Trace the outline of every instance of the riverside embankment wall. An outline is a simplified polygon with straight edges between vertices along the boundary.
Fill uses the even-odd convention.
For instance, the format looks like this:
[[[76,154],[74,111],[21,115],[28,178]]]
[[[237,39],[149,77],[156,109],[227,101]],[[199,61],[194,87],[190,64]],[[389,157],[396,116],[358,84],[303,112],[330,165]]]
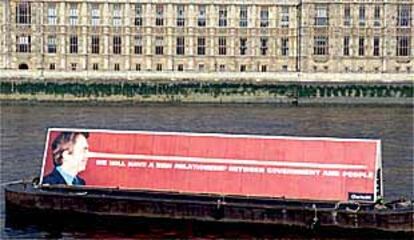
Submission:
[[[145,102],[230,103],[344,103],[413,104],[414,96],[414,77],[407,74],[316,74],[288,73],[206,74],[196,73],[192,74],[162,73],[136,73],[127,72],[101,73],[79,72],[71,73],[27,72],[9,71],[0,74],[0,100],[66,101],[122,101]]]

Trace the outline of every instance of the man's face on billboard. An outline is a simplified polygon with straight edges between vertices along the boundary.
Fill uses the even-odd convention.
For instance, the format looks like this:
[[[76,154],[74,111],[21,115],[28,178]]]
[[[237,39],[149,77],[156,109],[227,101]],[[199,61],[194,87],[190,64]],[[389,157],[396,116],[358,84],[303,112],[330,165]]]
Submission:
[[[80,134],[76,136],[72,151],[71,154],[68,150],[64,155],[64,164],[65,164],[71,169],[78,173],[85,170],[86,168],[87,163],[88,159],[88,144],[87,140],[84,135]]]

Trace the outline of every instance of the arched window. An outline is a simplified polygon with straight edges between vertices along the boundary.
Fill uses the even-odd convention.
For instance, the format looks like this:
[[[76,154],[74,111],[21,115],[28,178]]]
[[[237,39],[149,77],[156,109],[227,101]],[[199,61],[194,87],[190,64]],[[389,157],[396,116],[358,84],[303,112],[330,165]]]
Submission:
[[[28,70],[29,68],[27,64],[25,63],[21,63],[21,65],[20,63],[18,67],[19,69],[20,70]]]

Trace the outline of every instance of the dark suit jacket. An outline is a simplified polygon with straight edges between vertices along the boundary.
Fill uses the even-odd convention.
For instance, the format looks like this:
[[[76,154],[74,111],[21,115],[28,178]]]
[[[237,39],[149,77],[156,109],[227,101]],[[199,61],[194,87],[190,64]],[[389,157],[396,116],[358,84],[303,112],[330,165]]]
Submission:
[[[43,178],[42,184],[48,184],[52,185],[59,184],[65,184],[66,186],[66,183],[64,179],[57,169],[55,167],[54,170],[49,174]],[[84,179],[83,179],[78,176],[76,176],[72,184],[75,185],[85,185],[85,183]]]

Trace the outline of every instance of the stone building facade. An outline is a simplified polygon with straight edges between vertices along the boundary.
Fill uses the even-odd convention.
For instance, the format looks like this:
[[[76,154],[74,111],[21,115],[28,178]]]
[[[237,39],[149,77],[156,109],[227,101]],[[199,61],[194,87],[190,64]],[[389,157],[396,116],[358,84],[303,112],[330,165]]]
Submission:
[[[364,73],[414,73],[414,0],[220,0],[83,0],[2,0],[0,4],[0,69],[28,69],[34,71],[84,71],[105,72],[109,71],[176,72],[299,72],[310,73],[314,72],[341,73],[351,72]]]

